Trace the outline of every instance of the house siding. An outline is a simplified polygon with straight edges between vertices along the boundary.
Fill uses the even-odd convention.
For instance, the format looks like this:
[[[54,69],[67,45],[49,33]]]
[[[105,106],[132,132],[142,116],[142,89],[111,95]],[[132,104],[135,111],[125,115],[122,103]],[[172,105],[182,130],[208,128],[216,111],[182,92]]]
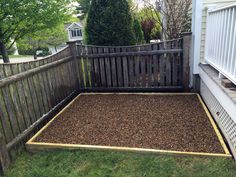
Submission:
[[[205,50],[205,45],[206,29],[207,13],[207,8],[210,6],[215,6],[217,7],[224,6],[234,3],[236,3],[236,0],[203,0],[202,15],[202,23],[201,28],[202,28],[201,32],[201,36],[200,53],[200,62],[203,63],[204,63],[205,59],[204,60]]]

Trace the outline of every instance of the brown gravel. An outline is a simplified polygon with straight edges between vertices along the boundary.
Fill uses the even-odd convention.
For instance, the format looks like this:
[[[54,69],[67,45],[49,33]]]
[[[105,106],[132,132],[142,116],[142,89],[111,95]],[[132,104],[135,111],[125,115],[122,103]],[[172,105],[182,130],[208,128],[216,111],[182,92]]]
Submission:
[[[220,153],[224,152],[207,116],[196,95],[161,96],[159,95],[121,95],[113,94],[111,95],[82,95],[51,124],[35,141],[40,142],[60,143],[79,144],[130,147],[147,148],[167,150],[201,152]]]

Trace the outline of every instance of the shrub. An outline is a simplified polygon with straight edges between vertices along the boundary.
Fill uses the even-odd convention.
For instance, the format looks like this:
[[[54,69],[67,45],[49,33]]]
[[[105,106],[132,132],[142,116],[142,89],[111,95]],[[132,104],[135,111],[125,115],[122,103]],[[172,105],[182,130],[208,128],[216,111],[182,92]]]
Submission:
[[[129,5],[127,1],[128,0],[92,0],[91,6],[88,15],[86,29],[85,28],[86,34],[86,43],[94,45],[130,45],[135,44],[135,39],[133,29],[133,23]]]

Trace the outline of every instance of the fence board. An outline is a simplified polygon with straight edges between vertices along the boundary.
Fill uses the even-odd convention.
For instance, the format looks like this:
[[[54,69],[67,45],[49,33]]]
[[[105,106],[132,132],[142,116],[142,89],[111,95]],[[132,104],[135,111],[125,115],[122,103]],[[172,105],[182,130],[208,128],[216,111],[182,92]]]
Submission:
[[[101,84],[103,87],[106,87],[106,76],[104,62],[104,58],[99,58],[99,64],[100,70]],[[103,49],[104,48],[99,47],[98,50],[99,55],[100,54],[104,52]]]
[[[99,71],[99,59],[97,58],[92,59],[94,60],[94,70],[95,78],[94,76],[95,80],[96,84],[94,84],[98,87],[101,86],[100,69]],[[98,49],[97,48],[93,48],[93,54],[97,54],[98,53]]]
[[[111,72],[112,80],[112,85],[113,87],[117,87],[118,86],[117,81],[117,73],[116,62],[116,58],[115,57],[111,57],[111,70],[112,74]],[[115,49],[114,48],[110,48],[110,53],[114,53],[115,51]]]
[[[128,73],[128,67],[127,56],[123,56],[125,57],[122,57],[122,61],[123,75],[124,85],[122,86],[127,87],[128,87],[129,78]],[[126,52],[126,48],[121,48],[121,52]]]
[[[123,77],[122,64],[122,60],[120,56],[116,57],[117,72],[118,86],[119,87],[123,87],[124,83],[123,85],[124,81],[123,83]],[[120,48],[116,48],[115,51],[116,53],[120,53],[121,51],[121,49]]]
[[[35,98],[36,101],[37,99],[38,103],[36,106],[37,111],[39,111],[37,118],[37,119],[41,117],[41,115],[43,115],[45,111],[45,107],[43,102],[43,98],[39,79],[38,80],[38,75],[36,74],[34,75],[32,75],[32,83],[33,87],[32,85],[33,89]],[[29,65],[30,69],[31,69],[35,68],[34,63],[30,63],[30,67]]]
[[[29,109],[27,105],[27,99],[26,101],[25,91],[22,81],[19,81],[15,83],[16,87],[16,90],[15,90],[18,94],[20,108],[22,112],[25,125],[25,127],[26,129],[29,125],[30,127],[31,122],[29,113]],[[18,65],[13,65],[11,66],[12,74],[14,75],[18,73],[19,73]]]
[[[18,91],[16,83],[14,83],[9,85],[10,93],[13,105],[15,109],[15,115],[14,119],[16,119],[19,127],[20,131],[23,131],[26,127],[25,122],[23,116],[23,112],[22,112],[23,110],[21,106],[18,94]],[[12,75],[13,75],[11,68],[11,65],[6,65],[8,66],[4,68],[6,77],[8,77]]]
[[[129,70],[128,68],[129,74],[128,72],[129,76],[129,87],[134,87],[134,56],[128,56],[127,60],[128,62],[128,66]],[[134,48],[128,48],[127,50],[128,52],[133,51]]]
[[[107,55],[107,57],[105,57],[105,67],[106,75],[107,83],[107,87],[111,87],[112,86],[111,69],[110,63],[110,59]],[[104,48],[104,53],[108,54],[109,53],[109,49],[108,48]]]
[[[36,120],[34,118],[37,116],[34,109],[33,103],[33,99],[29,85],[29,82],[27,78],[25,79],[23,79],[22,82],[22,86],[23,88],[27,106],[28,108],[30,119],[29,121],[32,123]],[[24,71],[24,67],[23,64],[19,64],[18,67],[18,69],[19,73]]]
[[[35,76],[37,76],[37,79],[39,83],[38,86],[39,84],[39,88],[42,98],[44,107],[43,112],[43,114],[49,111],[50,109],[48,104],[47,95],[46,95],[47,93],[44,80],[43,79],[43,73],[39,73]],[[40,65],[40,64],[38,61],[36,64],[35,62],[35,67],[39,67]]]

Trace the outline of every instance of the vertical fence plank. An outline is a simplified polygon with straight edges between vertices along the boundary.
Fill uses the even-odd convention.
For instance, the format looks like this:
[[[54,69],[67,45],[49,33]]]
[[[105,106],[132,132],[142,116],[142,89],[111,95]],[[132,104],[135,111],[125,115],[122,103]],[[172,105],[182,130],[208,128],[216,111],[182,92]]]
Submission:
[[[89,66],[90,80],[91,88],[95,87],[95,74],[94,70],[95,72],[94,63],[94,59],[92,58],[88,58],[88,62],[90,67]],[[90,45],[88,48],[88,54],[92,54],[93,53],[93,49]]]
[[[166,59],[165,54],[161,54],[160,56],[159,54],[160,66],[159,64],[160,69],[159,67],[160,73],[160,86],[164,86],[165,84],[165,70],[166,66],[165,59]],[[159,46],[160,51],[161,50],[164,50],[164,43],[161,43]]]
[[[141,86],[140,81],[140,56],[135,56],[135,85],[136,87],[140,87]],[[137,47],[136,50],[137,52],[140,51],[140,47]]]
[[[106,75],[107,83],[107,87],[111,87],[112,85],[111,69],[111,65],[110,62],[111,58],[109,57],[105,57],[105,67]],[[108,54],[109,52],[109,50],[106,46],[104,49],[104,53]]]
[[[24,121],[25,123],[25,128],[29,127],[31,125],[31,121],[29,111],[29,109],[27,105],[27,102],[25,94],[25,90],[23,86],[22,81],[18,81],[17,83],[16,81],[16,92],[18,93],[20,108],[22,112]],[[12,65],[11,68],[13,75],[17,74],[18,72],[19,74],[18,65]]]
[[[31,117],[33,118],[33,122],[34,122],[39,118],[41,114],[39,106],[39,102],[36,94],[37,90],[35,89],[34,80],[33,82],[33,78],[32,76],[26,79],[29,80],[26,82],[28,82],[27,84],[29,88],[31,97],[32,97],[32,105],[31,105],[34,109],[35,116]],[[20,65],[24,68],[22,68],[24,72],[25,71],[29,69],[29,65]]]
[[[118,85],[118,87],[123,87],[124,86],[123,82],[124,84],[123,80],[123,76],[122,65],[122,61],[121,57],[116,57],[116,62],[117,70],[116,68],[117,73]],[[119,53],[121,52],[121,51],[120,47],[116,47],[116,51],[114,52]]]
[[[14,136],[14,137],[18,135],[20,132],[20,128],[19,130],[18,123],[16,117],[16,113],[15,108],[13,104],[13,102],[10,94],[10,90],[9,86],[5,86],[7,87],[2,88],[3,101],[5,102],[6,109],[9,117],[10,123]]]
[[[147,57],[146,55],[146,66],[147,64],[146,68],[147,66],[146,79],[146,83],[147,81],[146,87],[152,87],[152,79],[153,75],[152,70],[153,64],[153,60],[152,56],[153,57],[152,55],[148,55]],[[147,45],[146,47],[146,51],[150,51],[152,50],[152,46],[151,45]]]
[[[8,114],[6,108],[3,96],[2,89],[0,89],[0,101],[1,99],[0,106],[0,114],[2,129],[3,129],[2,132],[4,133],[5,139],[7,143],[11,141],[12,140],[14,136],[11,125]]]
[[[48,85],[49,92],[50,94],[49,93],[49,98],[51,103],[51,107],[54,107],[57,103],[56,97],[55,95],[55,91],[53,85],[54,87],[53,82],[53,80],[50,70],[46,70],[48,71],[45,71],[45,75],[46,85]],[[46,64],[47,64],[47,62],[51,61],[48,59],[49,60],[44,60],[43,63]]]
[[[129,80],[128,73],[128,67],[127,56],[123,56],[122,59],[122,63],[123,75],[124,83],[124,87],[128,87]],[[126,47],[122,47],[121,52],[126,52]]]
[[[44,71],[42,74],[42,80],[44,88],[46,100],[47,102],[47,111],[49,111],[52,107],[52,102],[50,90],[49,85],[50,85],[47,79],[47,71]],[[39,65],[41,66],[45,64],[44,63],[41,59],[41,61],[39,61]]]
[[[129,56],[127,59],[128,61],[129,75],[129,87],[134,87],[134,57],[133,56]],[[127,50],[128,52],[132,52],[134,48],[132,47],[133,48],[128,48]]]
[[[26,130],[24,129],[27,127],[25,123],[24,119],[23,115],[24,117],[22,110],[23,112],[22,106],[21,108],[21,103],[19,99],[18,89],[17,85],[18,87],[17,83],[13,83],[9,85],[10,93],[14,108],[15,108],[15,117],[14,117],[17,121],[20,131]],[[11,69],[11,65],[6,65],[5,68],[4,67],[6,77],[12,76],[13,74]]]
[[[33,99],[29,85],[29,83],[28,79],[23,79],[21,83],[21,87],[20,87],[24,92],[25,99],[27,107],[28,107],[29,117],[31,119],[27,120],[30,122],[31,125],[36,119],[36,115],[37,116],[35,112],[33,103]],[[18,68],[19,73],[24,71],[24,67],[23,64],[19,64],[17,70]]]
[[[140,80],[141,83],[141,87],[146,87],[146,56],[141,56],[141,79],[140,77],[141,81]],[[144,51],[145,50],[145,46],[142,46],[141,49],[141,51]]]
[[[43,73],[39,73],[35,76],[37,76],[37,79],[39,83],[40,91],[42,97],[44,108],[43,110],[45,114],[46,113],[50,110],[50,105],[49,107],[47,96],[47,92],[44,80],[43,78],[44,72]],[[40,63],[39,62],[35,62],[35,67],[39,67],[40,65]]]
[[[87,57],[83,57],[84,72],[85,78],[85,87],[89,87],[90,86],[90,82],[89,67],[89,62]],[[84,54],[88,54],[88,48],[86,47],[84,47]]]
[[[95,84],[96,82],[95,86],[99,87],[103,84],[101,84],[101,80],[99,66],[99,59],[97,58],[92,59],[94,60],[94,68],[95,80]],[[98,49],[95,47],[94,46],[92,50],[93,54],[97,54],[98,53]]]
[[[155,87],[159,85],[159,59],[157,55],[154,55],[153,58],[153,76],[154,74],[153,79],[154,79],[153,82],[153,86]],[[158,50],[159,48],[158,44],[154,44],[152,49],[154,50]]]
[[[12,99],[11,93],[13,90],[12,91],[12,86],[6,85],[5,87],[1,88],[2,96],[2,97],[1,101],[3,105],[0,106],[3,106],[4,110],[3,116],[5,116],[9,118],[9,121],[11,129],[13,133],[13,137],[17,136],[20,132],[20,129],[18,124],[17,117],[16,109],[14,103]],[[3,74],[5,78],[7,75],[6,71],[7,65],[5,69],[5,67],[0,71],[2,76]]]
[[[6,146],[6,144],[4,140],[4,138],[2,134],[0,134],[0,158],[1,166],[3,173],[4,174],[5,174],[9,167],[11,162],[10,159]]]
[[[38,120],[43,114],[44,114],[45,110],[43,99],[42,92],[39,79],[38,78],[38,74],[32,76],[32,80],[33,90],[35,94],[35,97],[38,101],[37,110],[38,108],[39,113],[37,117]],[[36,67],[35,65],[34,67],[34,63],[30,63],[30,69],[32,69]]]
[[[105,68],[104,63],[105,65],[104,60],[104,58],[100,57],[99,60],[100,74],[102,87],[106,87],[107,86],[106,81],[106,77]],[[103,48],[101,47],[98,48],[98,53],[100,54],[104,53]]]
[[[60,75],[58,73],[58,68],[56,67],[57,68],[52,68],[50,69],[52,77],[53,77],[54,83],[54,90],[56,94],[55,97],[56,95],[57,105],[63,98],[63,96],[61,90],[61,84]],[[57,60],[57,56],[53,56],[52,59],[53,61]]]
[[[118,86],[117,79],[117,73],[116,62],[116,58],[114,57],[109,58],[111,59],[111,65],[112,79],[112,85],[113,87],[117,87]],[[110,49],[110,53],[115,53],[115,51],[114,47],[111,47]]]
[[[81,55],[83,51],[81,44],[80,46],[78,46],[79,57],[78,58],[78,68],[79,72],[78,76],[80,85],[79,84],[80,88],[84,88],[85,87],[84,82],[83,67],[82,56]]]

